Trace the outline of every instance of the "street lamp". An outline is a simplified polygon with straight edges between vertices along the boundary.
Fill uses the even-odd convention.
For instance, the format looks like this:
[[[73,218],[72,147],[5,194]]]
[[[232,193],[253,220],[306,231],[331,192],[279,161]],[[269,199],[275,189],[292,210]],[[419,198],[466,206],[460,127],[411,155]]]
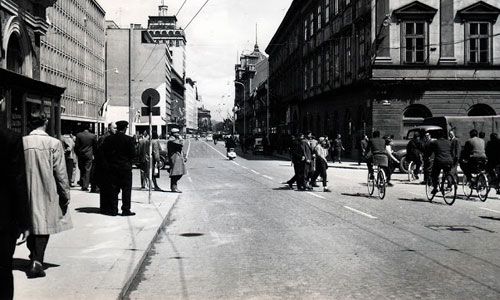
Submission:
[[[117,67],[109,69],[108,69],[103,72],[107,72],[112,71],[116,74],[119,74],[120,73]]]
[[[233,82],[236,84],[240,84],[243,88],[243,105],[244,123],[244,135],[242,136],[246,137],[246,102],[245,104],[246,98],[245,100],[246,90],[245,86],[242,82],[236,81]]]

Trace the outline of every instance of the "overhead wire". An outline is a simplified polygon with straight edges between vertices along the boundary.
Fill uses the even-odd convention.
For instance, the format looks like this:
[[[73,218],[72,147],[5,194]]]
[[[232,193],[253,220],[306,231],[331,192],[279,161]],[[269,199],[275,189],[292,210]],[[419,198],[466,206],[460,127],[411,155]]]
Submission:
[[[187,28],[198,15],[201,11],[206,5],[210,0],[206,0],[206,1],[197,12],[184,28],[185,31]]]
[[[177,16],[184,6],[186,4],[187,0],[184,0],[184,1],[179,9],[175,15],[176,16]]]

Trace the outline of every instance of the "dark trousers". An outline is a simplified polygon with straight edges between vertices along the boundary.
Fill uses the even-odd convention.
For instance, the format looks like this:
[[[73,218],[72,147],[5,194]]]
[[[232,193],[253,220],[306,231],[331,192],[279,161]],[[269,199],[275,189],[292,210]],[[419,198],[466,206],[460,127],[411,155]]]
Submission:
[[[78,159],[78,165],[80,172],[80,176],[81,184],[82,188],[86,189],[89,185],[91,172],[92,168],[92,158],[80,157]]]
[[[73,183],[73,178],[74,164],[74,160],[71,158],[66,158],[66,167],[68,176],[68,180],[70,184]]]
[[[316,161],[316,168],[314,173],[311,179],[311,185],[315,185],[314,184],[319,176],[321,176],[322,180],[323,187],[326,187],[327,185],[327,165],[326,161],[320,158],[317,158]]]
[[[452,166],[452,162],[444,162],[434,161],[431,173],[431,177],[433,185],[433,189],[434,187],[436,190],[438,183],[438,178],[441,171],[442,169],[444,172],[448,172],[450,171]]]
[[[182,175],[176,175],[174,176],[170,176],[170,180],[171,184],[170,183],[171,189],[172,190],[176,190],[177,188],[177,184],[180,179],[181,179]]]
[[[294,171],[294,175],[291,179],[287,181],[288,184],[292,184],[296,182],[297,182],[297,180],[300,168],[299,166],[300,162],[295,162],[293,163]]]
[[[308,187],[307,180],[309,173],[310,168],[308,163],[306,161],[302,161],[297,163],[297,185],[299,189],[304,189]]]
[[[112,212],[117,211],[118,207],[118,194],[122,191],[122,206],[121,208],[122,212],[130,211],[131,207],[132,178],[132,170],[112,170],[111,183],[111,190],[110,194],[111,198],[111,202]]]
[[[27,246],[30,251],[30,255],[29,256],[30,260],[35,261],[37,261],[43,264],[45,251],[49,240],[50,235],[36,235],[30,234],[27,239]]]
[[[335,151],[335,159],[339,162],[341,162],[341,156],[342,148],[336,148]]]
[[[15,250],[16,240],[17,237],[15,228],[0,231],[0,300],[8,300],[13,299],[14,290],[14,286],[12,270],[13,255]]]
[[[112,200],[114,195],[112,186],[108,183],[104,183],[99,185],[100,201],[100,209],[101,213],[108,214],[117,214],[118,210],[117,209],[117,205],[113,206],[113,200]]]

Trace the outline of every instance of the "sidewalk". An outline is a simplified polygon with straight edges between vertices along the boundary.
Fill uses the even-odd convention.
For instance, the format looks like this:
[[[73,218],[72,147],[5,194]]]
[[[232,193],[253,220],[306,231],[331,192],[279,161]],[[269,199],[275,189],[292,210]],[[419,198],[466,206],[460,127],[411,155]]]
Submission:
[[[126,217],[119,216],[113,217],[99,214],[99,194],[83,192],[76,188],[72,188],[70,210],[74,229],[57,234],[51,235],[45,257],[46,278],[27,279],[25,270],[29,262],[28,256],[29,252],[25,244],[17,247],[14,257],[15,299],[119,299],[131,283],[153,242],[165,222],[170,211],[181,194],[166,192],[152,192],[151,204],[148,204],[148,190],[138,190],[139,181],[138,171],[134,169],[134,175],[132,197],[132,211],[136,212],[136,216]],[[166,188],[168,180],[168,175],[162,173],[161,186]]]

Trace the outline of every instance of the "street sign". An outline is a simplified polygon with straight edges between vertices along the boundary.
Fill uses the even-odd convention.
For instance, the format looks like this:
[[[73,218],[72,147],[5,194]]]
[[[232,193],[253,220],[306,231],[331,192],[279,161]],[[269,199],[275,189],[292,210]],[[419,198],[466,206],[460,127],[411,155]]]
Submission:
[[[159,92],[155,89],[149,88],[150,89],[146,89],[142,94],[141,98],[144,105],[148,106],[155,106],[159,103],[160,97],[160,96]]]
[[[152,107],[152,116],[160,116],[160,107]],[[144,116],[148,116],[149,114],[149,108],[147,107],[141,107],[141,115]]]

